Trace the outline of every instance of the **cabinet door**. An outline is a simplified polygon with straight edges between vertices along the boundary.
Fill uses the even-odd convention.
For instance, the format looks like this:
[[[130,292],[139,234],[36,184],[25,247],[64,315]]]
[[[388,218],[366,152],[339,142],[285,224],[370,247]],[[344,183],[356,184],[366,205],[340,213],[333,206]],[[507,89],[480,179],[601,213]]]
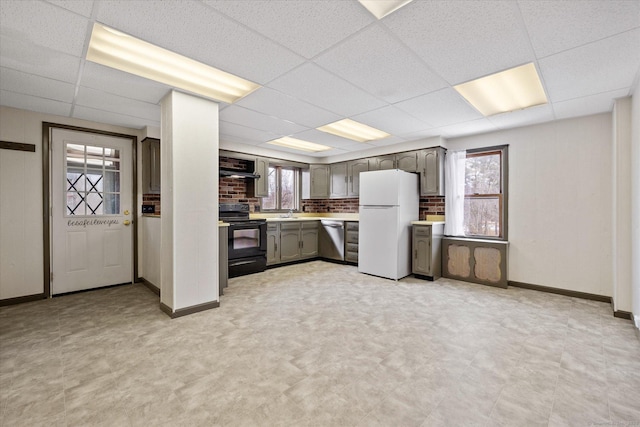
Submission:
[[[254,197],[269,197],[268,190],[269,159],[257,157],[255,161],[254,169],[256,174],[260,175],[261,178],[255,179],[254,186]]]
[[[378,157],[378,170],[382,170],[395,169],[396,167],[396,155],[394,154],[395,155],[390,155]]]
[[[283,262],[300,259],[300,240],[299,223],[283,223],[281,224],[280,241],[280,260]]]
[[[318,256],[318,241],[319,233],[317,228],[313,229],[305,229],[303,228],[301,232],[301,246],[300,250],[302,258],[306,258]]]
[[[354,161],[348,162],[348,191],[347,196],[351,197],[355,197],[359,196],[359,176],[361,172],[369,171],[368,159],[360,159]]]
[[[329,179],[330,173],[328,165],[310,165],[310,192],[309,194],[310,198],[329,198]]]
[[[431,267],[431,227],[427,226],[413,226],[413,273],[428,276],[432,276]]]
[[[338,163],[330,165],[330,179],[331,185],[330,198],[343,198],[347,196],[347,163]]]
[[[373,157],[365,159],[368,163],[368,171],[374,171],[379,170],[378,159],[377,157]]]
[[[444,171],[443,167],[444,155],[444,151],[440,148],[432,148],[434,149],[423,150],[420,154],[420,160],[419,164],[420,172],[420,190],[421,196],[444,196]]]
[[[161,170],[160,147],[160,140],[153,138],[147,138],[142,141],[142,167],[143,171],[142,176],[142,193],[160,194],[161,190]]]
[[[267,265],[275,264],[280,262],[280,231],[267,231]]]
[[[396,162],[397,168],[407,172],[418,172],[418,153],[414,151],[415,152],[400,153],[396,155]]]

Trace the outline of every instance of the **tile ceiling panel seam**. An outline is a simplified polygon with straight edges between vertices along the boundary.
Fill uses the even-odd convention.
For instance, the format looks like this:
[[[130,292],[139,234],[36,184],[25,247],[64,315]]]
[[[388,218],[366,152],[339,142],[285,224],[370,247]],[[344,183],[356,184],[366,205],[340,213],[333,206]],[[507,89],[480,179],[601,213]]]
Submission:
[[[88,49],[89,43],[91,38],[93,26],[94,25],[98,10],[98,5],[95,1],[92,6],[91,14],[87,21],[87,25],[85,39],[83,43],[83,52],[77,73],[78,77],[75,84],[74,97],[71,106],[70,117],[73,117],[82,80],[84,68],[86,63],[86,56]]]
[[[538,60],[542,60],[546,59],[582,48],[587,46],[596,44],[606,40],[618,37],[624,34],[634,32],[640,29],[640,26],[638,26],[633,28],[611,35],[595,40],[591,41],[566,49],[544,56],[538,58]]]

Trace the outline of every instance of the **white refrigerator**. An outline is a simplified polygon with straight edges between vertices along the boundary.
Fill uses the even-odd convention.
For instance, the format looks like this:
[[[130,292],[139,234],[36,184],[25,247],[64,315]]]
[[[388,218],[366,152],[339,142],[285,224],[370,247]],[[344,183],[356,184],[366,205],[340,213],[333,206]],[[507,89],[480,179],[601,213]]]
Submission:
[[[372,171],[360,173],[359,217],[359,243],[358,268],[359,272],[396,280],[400,279],[411,274],[411,221],[419,220],[419,192],[418,175],[395,169],[391,170]]]

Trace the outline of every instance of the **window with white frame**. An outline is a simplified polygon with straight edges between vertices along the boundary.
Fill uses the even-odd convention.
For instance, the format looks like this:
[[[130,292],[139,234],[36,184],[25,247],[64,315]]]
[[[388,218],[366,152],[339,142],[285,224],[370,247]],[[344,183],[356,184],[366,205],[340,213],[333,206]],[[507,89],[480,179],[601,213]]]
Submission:
[[[507,146],[468,150],[466,154],[465,169],[464,232],[468,237],[485,237],[501,239],[506,239],[506,194]]]
[[[291,210],[295,211],[299,210],[300,200],[299,186],[300,186],[300,168],[280,166],[269,166],[268,179],[269,197],[262,197],[261,208],[264,211],[275,210],[273,211],[287,210]]]

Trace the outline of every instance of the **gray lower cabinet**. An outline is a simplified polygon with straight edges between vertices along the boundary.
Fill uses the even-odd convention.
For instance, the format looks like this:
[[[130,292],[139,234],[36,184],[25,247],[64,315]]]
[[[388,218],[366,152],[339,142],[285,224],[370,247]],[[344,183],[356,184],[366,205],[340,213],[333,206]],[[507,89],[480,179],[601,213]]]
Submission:
[[[288,222],[272,222],[267,224],[267,264],[271,265],[304,259],[317,257],[319,254],[318,244],[319,236],[319,221],[300,221]]]
[[[219,291],[219,295],[223,295],[223,289],[228,286],[228,227],[224,226],[225,227],[219,227]]]
[[[412,236],[413,257],[412,264],[412,271],[415,275],[427,277],[430,281],[441,277],[441,245],[444,228],[444,224],[435,224],[431,225],[413,225]]]
[[[346,221],[345,224],[345,261],[356,264],[358,263],[359,227],[359,223],[355,221]]]
[[[319,239],[319,221],[300,222],[300,258],[311,258],[319,255],[318,245]]]
[[[285,262],[300,259],[300,222],[287,222],[280,224],[280,262]]]
[[[267,265],[274,264],[280,262],[280,223],[267,223]]]

